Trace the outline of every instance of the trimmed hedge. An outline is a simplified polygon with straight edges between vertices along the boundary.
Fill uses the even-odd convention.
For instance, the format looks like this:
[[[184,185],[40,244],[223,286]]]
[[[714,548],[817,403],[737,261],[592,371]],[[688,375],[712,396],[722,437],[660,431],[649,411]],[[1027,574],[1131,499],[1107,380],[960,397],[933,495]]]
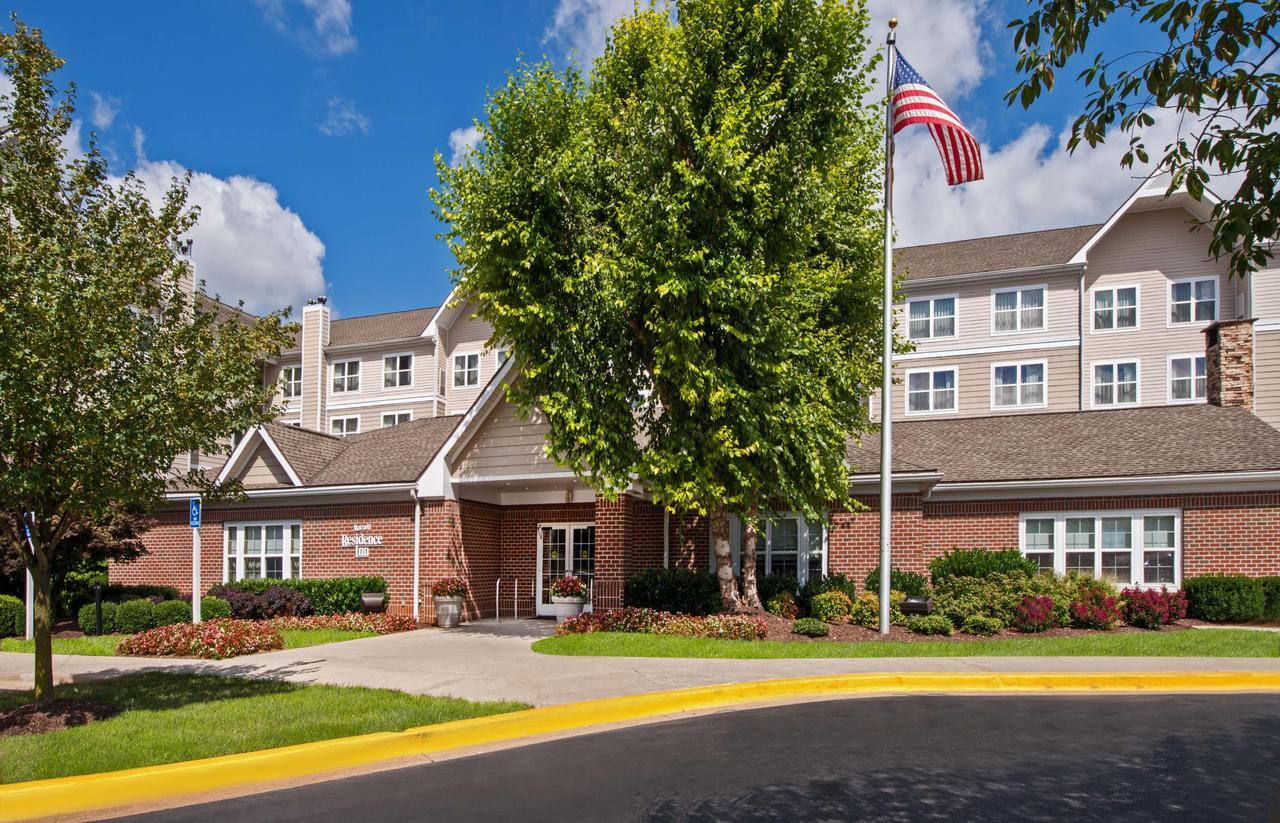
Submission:
[[[997,634],[1004,628],[1004,624],[997,618],[984,616],[975,614],[966,619],[960,629],[962,633],[978,636],[991,636]]]
[[[829,635],[829,628],[826,623],[821,620],[814,618],[801,618],[794,622],[792,628],[792,633],[810,637],[823,637]]]
[[[81,630],[87,635],[98,635],[97,629],[95,603],[87,603],[80,608],[77,615],[77,622]],[[102,634],[111,634],[116,632],[116,616],[118,605],[112,602],[102,602]]]
[[[768,604],[781,594],[789,594],[794,597],[798,592],[799,586],[797,578],[791,575],[775,574],[757,576],[757,592],[762,603]]]
[[[1018,574],[1028,577],[1038,574],[1038,563],[1025,557],[1018,549],[993,550],[984,548],[954,549],[934,558],[929,565],[933,585],[938,586],[949,579],[966,577],[985,578],[999,574],[1005,575]]]
[[[905,596],[927,596],[929,587],[929,582],[926,575],[916,572],[910,572],[897,569],[891,569],[890,578],[890,589],[903,592]],[[880,570],[878,566],[866,575],[864,582],[864,591],[879,595],[880,583]]]
[[[1258,579],[1263,588],[1265,603],[1263,617],[1268,620],[1280,620],[1280,576],[1267,576]]]
[[[0,595],[0,638],[12,636],[22,636],[25,632],[25,603],[18,598],[8,595]]]
[[[211,620],[230,617],[232,613],[230,605],[227,601],[215,596],[206,596],[201,599],[201,610],[202,620]]]
[[[843,591],[833,590],[813,596],[810,602],[810,613],[811,617],[824,622],[832,622],[843,621],[849,618],[853,607],[853,602]]]
[[[162,601],[153,607],[154,625],[158,627],[193,622],[192,605],[181,600]]]
[[[180,595],[176,588],[169,586],[148,584],[128,585],[110,583],[103,586],[102,591],[103,602],[112,602],[117,604],[138,599],[150,599],[154,601],[178,600]],[[60,600],[60,606],[65,614],[77,614],[84,604],[94,603],[94,594],[91,581],[87,586],[77,585],[74,589],[64,590]]]
[[[943,614],[935,614],[912,616],[907,623],[907,627],[910,632],[917,634],[952,636],[954,629],[952,621]]]
[[[1240,575],[1205,575],[1186,579],[1182,585],[1188,599],[1188,612],[1191,617],[1213,622],[1246,622],[1262,619],[1267,609],[1266,591],[1260,578],[1252,578]]]
[[[681,568],[648,569],[626,579],[624,586],[624,602],[627,606],[700,616],[720,612],[722,604],[718,581],[711,572],[697,571]]]
[[[313,578],[293,579],[249,579],[226,584],[220,584],[210,589],[210,593],[222,588],[258,595],[263,594],[269,587],[280,586],[297,591],[306,596],[314,614],[337,614],[360,610],[362,593],[386,593],[388,584],[384,578],[375,576],[361,577]]]
[[[800,600],[806,608],[812,611],[812,599],[818,595],[832,591],[842,591],[852,603],[858,596],[856,583],[844,574],[837,573],[820,578],[811,578],[800,591]]]
[[[145,631],[156,626],[155,604],[146,599],[136,599],[120,604],[116,612],[115,621],[116,628],[120,633],[133,634]]]

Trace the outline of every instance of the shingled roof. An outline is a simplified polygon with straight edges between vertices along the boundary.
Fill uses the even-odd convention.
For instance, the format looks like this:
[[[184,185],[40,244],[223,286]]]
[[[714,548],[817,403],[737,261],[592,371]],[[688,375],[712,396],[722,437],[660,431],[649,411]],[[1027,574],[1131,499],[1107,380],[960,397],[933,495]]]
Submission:
[[[415,309],[333,320],[330,326],[330,345],[337,346],[417,337],[424,331],[440,307],[427,307]]]
[[[904,271],[908,280],[951,276],[1064,264],[1101,228],[1102,224],[1088,225],[900,248],[895,250],[895,265]]]
[[[999,482],[1280,470],[1280,432],[1244,409],[1200,404],[1099,411],[1067,412],[899,422],[894,423],[895,471],[919,471],[910,466],[925,467],[942,473],[942,482]],[[869,437],[858,445],[858,472],[865,473],[878,466],[878,442]]]
[[[346,437],[339,437],[277,423],[268,423],[264,428],[306,487],[412,482],[420,476],[462,419],[462,414],[425,418]]]

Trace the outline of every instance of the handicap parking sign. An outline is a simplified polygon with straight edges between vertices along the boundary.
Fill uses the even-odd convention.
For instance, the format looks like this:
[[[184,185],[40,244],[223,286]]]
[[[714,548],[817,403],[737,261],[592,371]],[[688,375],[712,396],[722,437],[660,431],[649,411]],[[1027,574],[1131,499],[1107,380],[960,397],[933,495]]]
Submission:
[[[189,501],[189,524],[191,528],[195,529],[200,527],[201,523],[202,507],[200,498],[191,498]]]

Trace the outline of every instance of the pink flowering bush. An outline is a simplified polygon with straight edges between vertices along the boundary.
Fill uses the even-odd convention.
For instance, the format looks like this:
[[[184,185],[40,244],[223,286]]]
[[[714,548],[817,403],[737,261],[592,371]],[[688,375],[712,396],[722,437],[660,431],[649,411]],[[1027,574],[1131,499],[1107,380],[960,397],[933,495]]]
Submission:
[[[116,650],[117,654],[131,656],[194,657],[208,659],[222,659],[284,648],[283,639],[278,630],[268,623],[234,619],[220,619],[197,624],[183,623],[154,628],[127,637],[119,643]]]
[[[1052,597],[1048,595],[1037,596],[1028,594],[1024,596],[1020,603],[1014,606],[1009,626],[1020,632],[1032,633],[1046,631],[1054,626],[1053,612],[1055,603]]]
[[[1135,588],[1125,588],[1121,593],[1125,623],[1139,628],[1158,629],[1163,625],[1168,625],[1186,617],[1187,605],[1185,596],[1181,591],[1170,592],[1163,587],[1158,591]]]
[[[1101,588],[1091,587],[1083,587],[1069,608],[1072,624],[1078,628],[1107,630],[1112,628],[1121,619],[1121,608],[1116,598]]]
[[[701,616],[684,615],[642,608],[629,607],[585,613],[568,619],[557,626],[556,633],[560,635],[599,632],[623,632],[740,640],[763,639],[767,633],[765,621],[757,616],[728,614]]]
[[[553,581],[551,585],[551,593],[552,597],[571,598],[588,598],[588,590],[586,584],[579,578],[573,575],[566,575]]]
[[[382,635],[412,630],[417,628],[417,624],[410,615],[392,615],[384,613],[368,614],[352,612],[330,615],[314,615],[303,617],[278,617],[265,622],[276,630],[308,630],[325,629],[345,631],[372,632]]]

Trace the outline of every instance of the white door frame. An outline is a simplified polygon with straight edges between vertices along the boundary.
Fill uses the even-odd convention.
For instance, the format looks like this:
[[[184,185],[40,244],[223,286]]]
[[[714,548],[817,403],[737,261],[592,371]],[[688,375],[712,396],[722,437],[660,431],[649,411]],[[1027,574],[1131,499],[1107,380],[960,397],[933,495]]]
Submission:
[[[550,602],[544,603],[543,582],[544,578],[543,561],[543,534],[545,529],[562,529],[566,531],[565,549],[566,553],[565,562],[566,573],[572,572],[572,531],[577,528],[595,528],[596,524],[592,521],[567,521],[538,523],[536,536],[535,615],[540,616],[555,616]],[[589,601],[584,608],[588,611],[592,610],[592,605]],[[591,559],[593,570],[595,558],[594,553]]]

